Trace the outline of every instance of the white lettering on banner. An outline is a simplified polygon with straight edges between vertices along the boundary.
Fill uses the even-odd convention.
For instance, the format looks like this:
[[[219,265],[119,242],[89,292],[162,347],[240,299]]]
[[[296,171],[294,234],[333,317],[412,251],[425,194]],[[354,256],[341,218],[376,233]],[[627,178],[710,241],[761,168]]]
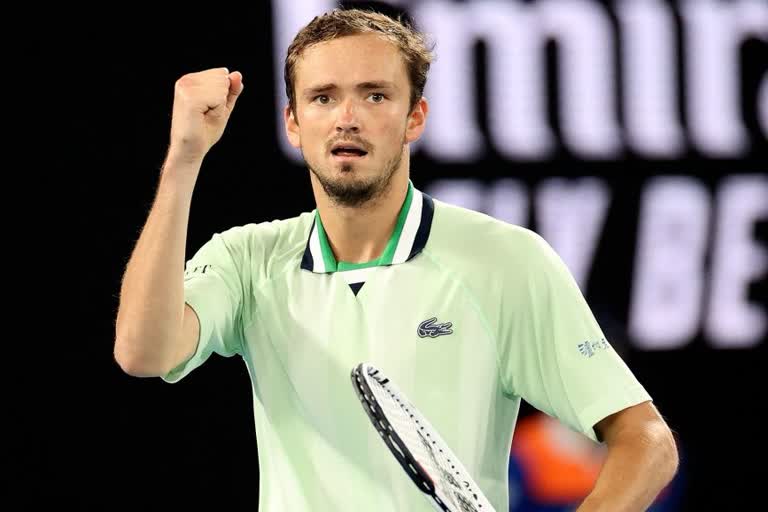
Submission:
[[[658,0],[623,0],[618,4],[617,15],[623,35],[622,54],[624,86],[623,103],[626,113],[626,130],[629,144],[642,154],[655,157],[675,157],[680,155],[684,148],[684,133],[677,114],[676,90],[678,77],[674,23],[670,10]]]
[[[596,3],[590,0],[541,0],[528,8],[538,9],[543,36],[554,38],[558,47],[558,65],[561,102],[559,107],[562,114],[560,122],[566,145],[576,154],[583,157],[604,158],[617,156],[622,144],[615,105],[614,89],[616,64],[613,58],[612,50],[616,44],[613,39],[611,23],[607,13]]]
[[[765,310],[749,302],[748,297],[750,283],[765,275],[768,265],[768,256],[765,250],[759,247],[753,237],[753,228],[757,219],[768,217],[768,178],[765,174],[728,177],[718,191],[717,208],[718,215],[712,269],[712,287],[705,327],[715,346],[722,347],[752,347],[765,336],[768,323]]]
[[[704,268],[710,208],[708,195],[703,185],[694,177],[656,177],[643,193],[639,222],[636,271],[633,279],[628,329],[635,342],[644,349],[670,349],[682,347],[697,333],[704,285]]]
[[[690,50],[686,53],[687,91],[687,113],[693,139],[699,150],[713,156],[737,156],[745,150],[749,140],[740,112],[740,45],[749,36],[761,37],[768,42],[768,3],[764,0],[742,0],[726,3],[719,0],[684,0],[682,4],[682,16],[685,22],[686,47]]]
[[[751,283],[766,277],[768,257],[755,238],[754,226],[761,219],[768,219],[768,177],[757,174],[728,176],[715,188],[716,202],[715,208],[703,182],[692,176],[653,178],[643,191],[638,229],[634,276],[628,281],[630,302],[628,324],[629,342],[644,351],[682,348],[703,332],[710,346],[718,348],[752,347],[760,343],[768,327],[765,309],[749,301],[747,294]],[[576,180],[545,179],[533,194],[524,182],[509,177],[486,183],[473,179],[443,179],[430,182],[423,190],[437,199],[483,212],[516,225],[529,226],[529,210],[536,210],[537,230],[563,258],[585,294],[597,244],[602,234],[612,195],[610,187],[598,178],[590,177]],[[714,218],[716,212],[717,230],[711,229]],[[711,247],[711,266],[706,268]]]
[[[423,148],[430,153],[454,159],[474,159],[482,148],[482,141],[472,98],[475,92],[475,69],[472,63],[474,41],[483,40],[488,51],[488,75],[487,108],[491,136],[498,151],[508,158],[544,158],[553,148],[553,136],[547,122],[545,45],[549,38],[555,40],[560,50],[559,71],[562,100],[560,106],[564,139],[573,151],[588,157],[614,157],[620,147],[619,132],[612,91],[613,73],[611,25],[607,15],[599,6],[587,0],[544,0],[529,4],[496,0],[480,0],[473,2],[448,4],[435,1],[420,2],[414,9],[414,15],[438,42],[439,57],[434,64],[424,95],[436,105],[431,114],[436,118],[432,128],[423,134]]]
[[[479,157],[485,149],[484,141],[474,108],[476,70],[472,63],[473,23],[468,22],[466,9],[475,4],[463,4],[428,1],[419,3],[414,10],[415,17],[419,20],[422,29],[427,29],[439,45],[436,49],[437,58],[432,64],[424,93],[431,106],[426,130],[422,135],[420,148],[443,160],[458,162],[472,160]],[[547,127],[542,127],[548,132],[536,134],[542,137],[540,143],[529,134],[539,128],[537,113],[541,107],[532,96],[530,88],[524,87],[511,96],[503,95],[499,97],[495,91],[491,93],[497,107],[510,115],[510,125],[524,118],[521,136],[522,145],[533,155],[549,149],[546,141],[551,138]],[[508,79],[516,64],[508,54],[515,48],[514,44],[502,47],[507,53],[491,54],[496,60],[493,71]],[[521,95],[532,102],[524,107],[513,101]],[[502,19],[515,7],[512,3],[497,15]],[[516,113],[515,108],[523,107],[524,111]],[[508,31],[509,25],[503,28]]]
[[[554,249],[562,258],[570,270],[581,289],[585,291],[590,269],[604,223],[610,197],[610,191],[604,183],[596,178],[587,177],[574,180],[555,178],[544,180],[536,192],[536,214],[538,230],[545,239],[549,241]]]
[[[764,0],[680,0],[671,4],[660,0],[620,0],[611,8],[595,0],[477,0],[471,1],[425,0],[418,2],[387,2],[407,7],[420,27],[435,39],[437,56],[424,92],[431,106],[427,132],[412,148],[415,153],[423,150],[438,162],[468,162],[483,158],[491,143],[503,158],[513,160],[547,160],[562,146],[587,159],[617,158],[625,148],[647,158],[672,158],[692,145],[704,155],[737,157],[749,150],[749,134],[741,112],[740,49],[746,38],[753,37],[768,41],[768,3]],[[286,49],[296,31],[313,16],[339,5],[331,0],[295,0],[291,2],[273,2],[278,140],[287,157],[300,162],[300,153],[287,143],[281,115],[285,100],[282,69]],[[547,80],[545,45],[552,39],[558,50],[559,115],[562,140],[558,140],[548,120]],[[487,137],[476,111],[478,81],[473,49],[478,40],[486,43],[488,91],[480,91],[488,117]],[[763,138],[768,132],[765,79],[755,102],[750,96],[746,109],[758,109]],[[615,108],[619,69],[624,70],[620,100],[625,116],[620,126]],[[684,133],[677,106],[683,99],[688,133]],[[678,91],[678,56],[685,72],[682,90]],[[677,30],[682,30],[683,47],[677,47]],[[681,28],[674,22],[676,13],[680,14]],[[613,62],[616,53],[622,61]]]

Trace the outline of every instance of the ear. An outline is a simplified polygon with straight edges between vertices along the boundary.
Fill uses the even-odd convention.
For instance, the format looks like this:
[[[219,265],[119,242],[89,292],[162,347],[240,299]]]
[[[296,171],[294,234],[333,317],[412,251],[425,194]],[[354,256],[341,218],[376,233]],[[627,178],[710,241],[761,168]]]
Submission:
[[[299,127],[292,111],[288,105],[286,105],[283,114],[286,134],[291,145],[297,149],[301,147]]]
[[[424,130],[429,107],[426,98],[422,97],[414,107],[408,117],[405,138],[407,143],[413,142],[419,139]]]

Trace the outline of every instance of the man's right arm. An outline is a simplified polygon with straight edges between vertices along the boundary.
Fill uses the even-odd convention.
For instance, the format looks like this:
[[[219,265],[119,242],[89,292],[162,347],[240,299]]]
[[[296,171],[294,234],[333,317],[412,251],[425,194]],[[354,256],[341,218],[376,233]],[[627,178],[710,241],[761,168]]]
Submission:
[[[194,187],[205,155],[220,138],[243,87],[242,76],[239,72],[230,73],[225,67],[184,75],[176,82],[169,150],[163,166],[154,202],[126,268],[121,285],[119,306],[117,315],[114,351],[115,360],[126,373],[136,376],[162,376],[191,357],[197,348],[200,326],[196,313],[184,301],[184,272],[188,221]]]
[[[114,355],[121,368],[130,375],[144,377],[162,375],[191,356],[195,352],[200,324],[194,312],[184,301],[183,279],[188,221],[194,181],[186,177],[196,174],[189,167],[196,164],[176,162],[170,154],[163,171],[155,201],[126,268],[120,290],[120,304],[117,316]]]

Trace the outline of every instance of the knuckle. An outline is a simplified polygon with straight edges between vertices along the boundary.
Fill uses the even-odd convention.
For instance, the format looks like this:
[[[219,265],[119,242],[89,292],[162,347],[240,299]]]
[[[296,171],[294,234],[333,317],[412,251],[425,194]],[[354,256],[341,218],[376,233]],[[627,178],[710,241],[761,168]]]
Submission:
[[[184,89],[190,86],[191,86],[194,81],[194,79],[191,74],[187,74],[182,76],[177,80],[175,85],[179,89]]]

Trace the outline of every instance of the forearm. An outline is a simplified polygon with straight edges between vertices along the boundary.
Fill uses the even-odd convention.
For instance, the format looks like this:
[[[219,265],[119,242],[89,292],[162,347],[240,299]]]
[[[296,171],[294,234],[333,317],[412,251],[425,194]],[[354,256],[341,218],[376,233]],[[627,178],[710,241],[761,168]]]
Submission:
[[[119,307],[116,324],[115,357],[119,364],[130,374],[158,373],[176,357],[176,339],[180,336],[183,320],[184,306],[183,278],[188,222],[197,164],[181,163],[169,155],[163,170],[153,205],[126,268],[121,286]]]
[[[608,445],[607,457],[592,491],[577,510],[577,512],[624,512],[645,511],[652,505],[657,496],[672,479],[676,471],[678,462],[675,444],[669,433],[660,428],[633,432],[625,432],[618,435]]]

